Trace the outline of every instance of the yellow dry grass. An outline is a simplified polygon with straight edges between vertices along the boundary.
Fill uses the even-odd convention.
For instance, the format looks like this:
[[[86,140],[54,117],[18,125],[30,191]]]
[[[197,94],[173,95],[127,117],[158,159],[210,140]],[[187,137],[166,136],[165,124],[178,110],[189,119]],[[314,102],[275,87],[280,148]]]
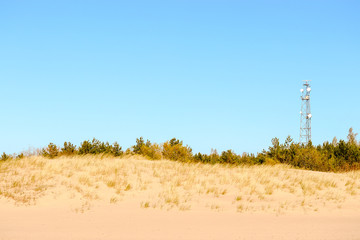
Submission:
[[[175,162],[166,160],[150,161],[140,157],[118,158],[103,156],[76,156],[74,157],[61,157],[53,160],[40,157],[32,157],[16,160],[0,162],[0,199],[8,201],[18,205],[34,205],[40,202],[50,204],[61,198],[76,211],[84,211],[97,204],[115,204],[130,203],[142,208],[177,209],[183,211],[201,209],[209,209],[215,211],[235,211],[239,212],[284,214],[294,212],[345,211],[360,211],[360,171],[344,173],[328,173],[298,170],[285,165],[265,166],[241,166],[213,165]]]

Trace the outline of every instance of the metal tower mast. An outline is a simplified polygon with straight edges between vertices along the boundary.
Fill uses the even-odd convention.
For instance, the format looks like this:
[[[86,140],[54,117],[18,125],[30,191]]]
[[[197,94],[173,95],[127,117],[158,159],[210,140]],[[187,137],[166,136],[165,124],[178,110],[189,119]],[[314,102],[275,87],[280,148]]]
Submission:
[[[302,144],[307,144],[311,139],[311,119],[312,117],[310,105],[310,94],[311,90],[310,81],[312,80],[303,80],[303,88],[299,91],[301,91],[301,107],[300,116],[301,114],[300,123],[300,139],[299,143]]]

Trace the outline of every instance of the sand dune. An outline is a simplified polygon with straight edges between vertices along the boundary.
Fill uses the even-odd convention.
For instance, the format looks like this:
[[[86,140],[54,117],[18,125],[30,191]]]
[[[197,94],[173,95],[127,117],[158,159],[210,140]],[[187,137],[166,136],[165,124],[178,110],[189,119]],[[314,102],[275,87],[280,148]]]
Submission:
[[[360,172],[336,173],[327,173],[297,170],[284,165],[266,166],[237,166],[190,164],[164,160],[158,161],[150,161],[139,157],[119,158],[87,156],[83,157],[63,157],[51,160],[40,157],[32,157],[19,160],[0,162],[0,239],[360,239]]]

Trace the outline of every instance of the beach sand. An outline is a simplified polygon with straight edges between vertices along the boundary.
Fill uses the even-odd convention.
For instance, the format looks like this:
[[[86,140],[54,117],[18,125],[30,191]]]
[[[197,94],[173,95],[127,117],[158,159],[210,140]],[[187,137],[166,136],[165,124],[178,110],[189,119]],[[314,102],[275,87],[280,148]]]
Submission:
[[[152,161],[138,157],[118,158],[85,156],[71,158],[63,157],[51,160],[39,157],[34,157],[0,163],[0,239],[239,239],[360,239],[360,172],[336,173],[327,173],[297,170],[285,165],[265,166],[242,166],[238,167],[219,165],[189,164],[164,160]]]

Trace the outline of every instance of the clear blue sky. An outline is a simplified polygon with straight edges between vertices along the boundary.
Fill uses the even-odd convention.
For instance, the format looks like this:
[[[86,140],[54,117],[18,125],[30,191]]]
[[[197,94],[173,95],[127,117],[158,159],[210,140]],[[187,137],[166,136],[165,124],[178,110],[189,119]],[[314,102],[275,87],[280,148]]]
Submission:
[[[312,79],[312,125],[313,143],[318,144],[335,137],[344,139],[350,127],[354,127],[355,132],[360,132],[360,13],[360,1],[229,1],[225,0],[131,1],[11,1],[0,1],[0,91],[0,151],[10,153],[23,151],[30,147],[42,147],[51,142],[58,144],[68,141],[78,145],[81,141],[95,137],[102,141],[117,142],[126,149],[135,143],[135,139],[141,136],[154,142],[161,143],[173,137],[179,138],[192,147],[194,151],[208,153],[212,147],[219,150],[232,149],[237,153],[248,152],[256,153],[269,146],[273,137],[278,137],[283,142],[288,134],[298,141],[300,116],[300,89],[304,79]]]

